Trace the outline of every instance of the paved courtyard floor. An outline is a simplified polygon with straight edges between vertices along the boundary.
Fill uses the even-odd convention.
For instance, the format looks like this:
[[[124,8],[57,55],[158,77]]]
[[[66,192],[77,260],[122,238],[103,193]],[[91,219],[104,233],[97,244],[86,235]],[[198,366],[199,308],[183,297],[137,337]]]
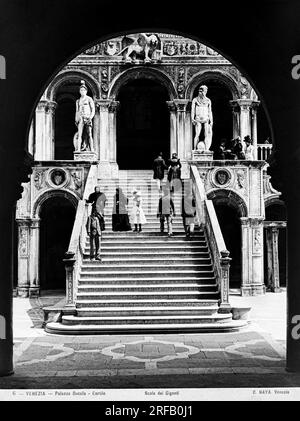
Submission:
[[[59,301],[61,296],[54,295],[30,299],[14,298],[14,349],[15,373],[11,376],[0,378],[0,389],[49,388],[110,388],[221,388],[244,387],[300,387],[300,374],[288,373],[285,368],[286,295],[284,290],[279,294],[269,293],[263,296],[244,298],[231,291],[230,302],[234,304],[252,306],[249,325],[238,332],[216,333],[109,335],[64,336],[46,334],[42,328],[42,307]]]

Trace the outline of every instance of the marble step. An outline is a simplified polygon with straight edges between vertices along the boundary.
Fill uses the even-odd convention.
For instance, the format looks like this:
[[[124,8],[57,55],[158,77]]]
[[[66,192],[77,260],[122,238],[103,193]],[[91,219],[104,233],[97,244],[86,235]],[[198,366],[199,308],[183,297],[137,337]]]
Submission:
[[[194,283],[198,285],[204,284],[209,285],[215,284],[215,278],[213,275],[208,277],[202,276],[203,277],[196,276],[183,278],[180,274],[176,277],[174,275],[171,277],[156,277],[148,278],[141,276],[133,278],[128,277],[124,277],[120,274],[116,277],[104,277],[98,278],[97,276],[91,277],[83,277],[79,278],[78,282],[78,286],[89,285],[103,285],[107,284],[120,285],[130,285],[128,284],[136,285],[146,285],[150,284],[167,285],[173,285],[190,283]]]
[[[198,266],[204,264],[211,264],[211,257],[203,258],[190,258],[176,257],[170,256],[161,258],[153,256],[148,258],[132,256],[131,257],[121,258],[122,257],[116,258],[118,257],[108,259],[102,255],[102,264],[107,265],[118,266],[127,264],[129,265],[133,264],[137,265],[146,265],[150,263],[158,265],[171,266],[175,264],[180,264],[180,263]],[[93,261],[86,259],[83,263],[82,267],[89,267],[93,265]]]
[[[213,323],[176,323],[168,324],[164,323],[158,324],[146,324],[141,321],[140,323],[119,325],[114,324],[112,325],[98,325],[90,324],[86,325],[82,324],[76,324],[74,320],[72,325],[67,325],[55,322],[51,322],[47,324],[45,330],[47,333],[67,335],[84,335],[111,334],[148,333],[180,333],[184,332],[195,333],[226,332],[235,331],[247,326],[248,324],[247,320],[231,320],[233,319],[220,323],[219,322]]]
[[[159,251],[151,249],[151,250],[131,252],[130,250],[124,249],[124,251],[120,251],[115,253],[111,252],[103,252],[103,248],[101,252],[101,257],[104,263],[106,260],[113,261],[120,261],[133,259],[134,260],[142,260],[150,258],[153,259],[171,260],[178,259],[203,259],[210,258],[209,251],[199,252],[190,250],[186,250],[174,251],[172,253],[164,251]],[[85,256],[84,262],[89,261],[89,254],[85,252],[84,256]]]
[[[171,308],[184,307],[189,309],[193,307],[207,307],[218,308],[218,300],[211,299],[207,300],[197,299],[170,299],[166,300],[152,299],[131,299],[133,298],[118,300],[88,299],[88,300],[78,297],[76,304],[76,308],[88,308],[92,307],[97,308],[108,308],[112,307],[125,308],[148,308],[152,307],[161,308],[167,307]]]
[[[112,317],[114,316],[100,317],[81,317],[69,315],[62,316],[62,323],[67,325],[68,324],[98,325],[126,324],[126,325],[139,323],[148,324],[183,324],[206,323],[222,323],[232,320],[231,313],[223,314],[217,313],[213,315],[188,315],[144,316],[143,314],[142,318],[138,316],[120,316]]]
[[[218,306],[205,306],[203,307],[199,306],[190,308],[186,307],[171,307],[167,306],[163,307],[153,307],[119,307],[99,308],[95,308],[83,307],[77,308],[77,316],[80,317],[115,317],[138,316],[136,317],[145,316],[166,316],[197,315],[211,315],[216,314],[218,310]]]
[[[82,284],[78,285],[78,292],[93,292],[97,293],[106,292],[104,293],[111,292],[120,293],[124,291],[129,292],[169,292],[169,293],[176,292],[194,291],[205,292],[215,292],[217,288],[217,284],[203,284],[187,283],[162,285],[160,284],[130,284],[126,285],[114,284],[101,284],[95,285],[86,285]]]
[[[129,298],[135,300],[139,299],[146,300],[144,299],[160,300],[162,299],[167,300],[171,300],[178,299],[176,300],[187,299],[218,299],[219,293],[215,291],[191,291],[188,290],[184,291],[158,291],[142,291],[130,292],[126,291],[118,292],[104,292],[100,293],[96,292],[77,292],[77,300],[81,299],[88,300],[125,300]]]

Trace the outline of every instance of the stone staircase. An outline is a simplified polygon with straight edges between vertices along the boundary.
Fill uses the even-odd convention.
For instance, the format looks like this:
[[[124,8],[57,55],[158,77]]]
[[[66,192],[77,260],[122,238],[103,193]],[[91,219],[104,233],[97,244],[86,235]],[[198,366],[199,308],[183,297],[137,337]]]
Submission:
[[[207,241],[202,230],[196,229],[192,238],[186,240],[181,217],[181,196],[175,194],[174,201],[176,213],[173,225],[174,236],[169,238],[166,233],[160,234],[159,220],[156,215],[159,196],[151,171],[120,172],[120,179],[100,181],[101,190],[105,191],[108,201],[106,208],[106,229],[103,235],[101,250],[102,263],[89,260],[89,241],[87,237],[76,297],[76,315],[63,314],[61,323],[48,323],[46,331],[54,333],[84,334],[155,331],[206,331],[234,329],[240,327],[241,322],[232,320],[231,313],[218,313],[219,294]],[[139,187],[142,193],[144,209],[148,223],[144,225],[142,233],[126,232],[112,232],[111,217],[115,189],[118,185],[129,198],[135,184]],[[134,184],[137,178],[139,182]],[[129,212],[131,206],[129,201]]]

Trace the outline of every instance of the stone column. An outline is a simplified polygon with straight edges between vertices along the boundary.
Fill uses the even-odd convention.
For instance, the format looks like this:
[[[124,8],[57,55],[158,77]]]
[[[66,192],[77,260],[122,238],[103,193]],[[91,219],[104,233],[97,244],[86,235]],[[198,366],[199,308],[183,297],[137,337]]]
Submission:
[[[186,156],[186,144],[190,142],[188,142],[186,136],[187,132],[186,131],[186,115],[187,105],[190,101],[183,99],[175,99],[174,102],[176,109],[176,122],[177,144],[177,152],[182,164],[182,168],[181,172],[183,178],[187,178],[189,176],[188,167]]]
[[[171,154],[175,152],[178,153],[177,140],[177,133],[176,114],[176,106],[174,102],[175,101],[167,101],[167,103],[170,113],[170,152]]]
[[[109,154],[110,152],[109,158],[111,166],[111,170],[112,172],[111,174],[113,178],[118,178],[118,174],[117,153],[117,136],[116,132],[117,126],[117,111],[120,104],[120,102],[118,101],[111,101],[109,105]]]
[[[31,220],[30,233],[30,247],[29,270],[29,296],[34,296],[39,295],[40,290],[39,271],[39,264],[40,266],[39,257],[39,247],[40,225],[40,218],[35,219]]]
[[[263,219],[261,218],[241,217],[241,224],[242,248],[242,273],[241,294],[244,296],[250,296],[264,294],[265,292],[264,277],[263,252]]]
[[[254,152],[254,159],[257,160],[257,116],[257,109],[260,103],[259,101],[252,101],[251,114],[251,137],[253,142]]]
[[[55,111],[57,104],[55,101],[41,100],[38,104],[36,109],[35,120],[35,160],[54,160],[55,140],[54,130],[55,124],[54,126]]]
[[[242,217],[240,218],[241,222],[241,262],[242,270],[241,289],[242,295],[243,293],[243,289],[247,288],[248,285],[250,281],[249,268],[249,254],[248,250],[249,240],[249,219],[246,217]]]
[[[96,155],[96,159],[100,159],[100,118],[99,107],[96,105],[98,101],[98,99],[96,99],[94,100],[95,104],[95,114],[93,120],[93,132],[94,150]]]
[[[252,102],[252,100],[244,99],[239,99],[237,101],[240,107],[240,123],[239,121],[240,133],[241,139],[243,140],[246,135],[252,136],[251,135],[251,124],[250,113]]]
[[[29,293],[30,282],[29,273],[30,251],[30,219],[17,219],[18,229],[18,285],[17,290],[18,296],[24,297],[28,297]]]
[[[224,250],[220,252],[221,254],[220,264],[221,266],[221,278],[220,283],[221,281],[220,296],[221,294],[220,304],[218,312],[221,313],[229,313],[231,309],[231,307],[229,303],[229,281],[230,261],[233,260],[229,257],[230,253],[228,250]]]
[[[270,228],[266,228],[266,238],[267,258],[267,281],[266,283],[267,291],[271,291],[272,289],[273,270],[272,247],[272,235],[271,230]]]
[[[280,286],[279,269],[278,245],[278,240],[279,228],[275,227],[271,227],[271,233],[272,255],[272,270],[273,274],[272,278],[271,289],[272,292],[281,292]]]
[[[232,134],[233,138],[235,138],[240,135],[240,108],[237,102],[233,100],[231,101],[229,101],[230,107],[231,105],[232,115]]]
[[[109,109],[111,104],[111,100],[97,100],[96,105],[98,107],[100,116],[100,123],[99,150],[99,154],[100,164],[98,168],[99,169],[98,174],[98,178],[111,178],[110,153],[110,115]]]

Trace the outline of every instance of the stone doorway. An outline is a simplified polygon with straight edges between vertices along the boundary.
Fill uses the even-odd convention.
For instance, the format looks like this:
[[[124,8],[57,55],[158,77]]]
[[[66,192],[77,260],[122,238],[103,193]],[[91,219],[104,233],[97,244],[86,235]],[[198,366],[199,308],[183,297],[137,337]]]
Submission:
[[[40,290],[64,290],[66,280],[64,264],[62,260],[66,251],[67,251],[75,218],[75,208],[69,200],[63,197],[51,197],[44,202],[41,209],[40,216],[41,220],[40,225]]]
[[[126,85],[122,86],[117,97],[120,104],[117,116],[117,162],[120,169],[151,169],[153,160],[157,157],[158,153],[162,152],[165,159],[170,158],[170,119],[169,112],[166,101],[169,100],[167,89],[161,84],[153,80],[144,79],[130,80]]]
[[[227,248],[230,252],[230,256],[232,260],[230,264],[230,288],[240,288],[242,283],[241,264],[241,229],[240,218],[236,209],[225,204],[219,204],[214,202],[216,212],[222,232],[225,242]]]

